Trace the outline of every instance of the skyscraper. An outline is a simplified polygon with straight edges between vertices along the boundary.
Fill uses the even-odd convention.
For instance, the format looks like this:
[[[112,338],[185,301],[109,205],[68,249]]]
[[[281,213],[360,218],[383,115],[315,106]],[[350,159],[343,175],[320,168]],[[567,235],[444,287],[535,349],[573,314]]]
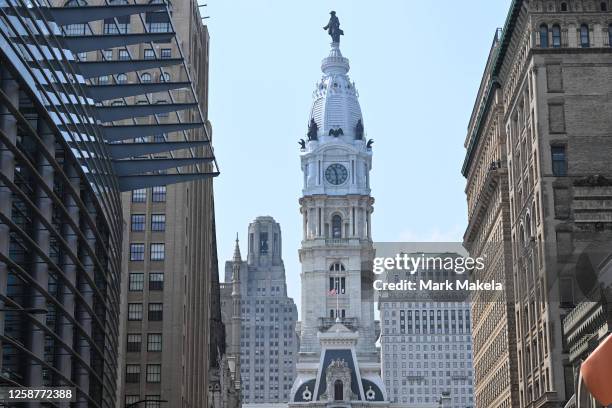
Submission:
[[[473,312],[475,337],[476,397],[478,407],[509,406],[529,407],[562,407],[573,393],[572,367],[568,363],[568,348],[563,339],[563,318],[589,291],[591,285],[576,279],[577,270],[583,272],[590,246],[597,242],[610,242],[611,218],[610,211],[612,168],[605,152],[612,150],[611,82],[605,79],[612,75],[612,15],[609,1],[531,1],[517,0],[512,2],[504,28],[495,37],[466,139],[467,153],[462,171],[467,180],[469,223],[466,240],[478,254],[493,242],[499,243],[494,253],[500,258],[499,273],[507,282],[506,301],[502,309],[494,303]],[[509,340],[497,346],[500,336],[494,333],[507,322]],[[591,259],[594,272],[601,260]],[[504,389],[504,401],[498,399],[499,389]],[[518,397],[514,397],[513,384],[518,384]],[[499,353],[480,352],[489,348]]]
[[[299,255],[302,266],[301,283],[302,293],[300,347],[297,369],[297,377],[291,393],[290,406],[315,406],[337,401],[347,404],[367,405],[369,401],[384,405],[386,394],[380,374],[380,356],[375,346],[376,336],[372,263],[374,252],[371,236],[371,216],[374,200],[370,194],[369,174],[372,163],[372,145],[365,139],[364,124],[355,84],[348,77],[349,61],[341,54],[339,40],[342,34],[337,17],[333,11],[327,28],[333,40],[329,54],[321,63],[323,74],[313,93],[313,102],[308,123],[307,137],[300,154],[303,176],[303,195],[300,201],[300,211],[303,217],[303,239]]]
[[[242,260],[237,240],[233,260],[227,261],[225,267],[225,281],[222,292],[222,298],[226,331],[229,341],[228,358],[235,360],[240,372],[240,384],[243,403],[285,403],[289,397],[289,392],[294,379],[298,340],[295,331],[297,316],[297,309],[293,300],[287,296],[286,276],[282,256],[282,239],[280,226],[272,217],[262,216],[256,218],[248,227],[248,251],[246,261]]]
[[[472,345],[470,307],[468,299],[453,296],[453,292],[447,291],[437,297],[425,289],[416,293],[399,291],[380,291],[379,306],[381,321],[381,338],[382,372],[390,402],[413,407],[427,407],[438,404],[444,396],[447,400],[445,406],[452,408],[470,408],[474,406],[473,391]],[[459,277],[454,273],[441,269],[430,269],[422,267],[416,271],[396,271],[383,275],[386,282],[415,281],[432,279],[437,282],[454,281]],[[440,254],[427,254],[419,253],[412,256],[440,256]],[[459,254],[443,254],[444,257],[459,257]]]

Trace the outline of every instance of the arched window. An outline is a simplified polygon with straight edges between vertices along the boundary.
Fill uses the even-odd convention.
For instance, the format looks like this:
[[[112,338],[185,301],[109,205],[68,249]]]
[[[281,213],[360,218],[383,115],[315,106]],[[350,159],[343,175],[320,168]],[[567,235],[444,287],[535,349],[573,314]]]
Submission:
[[[552,44],[554,48],[560,48],[561,46],[561,30],[559,25],[555,24],[552,28]]]
[[[344,399],[343,392],[343,385],[342,381],[338,379],[334,383],[334,400],[338,401],[342,401]]]
[[[543,48],[548,48],[549,44],[548,43],[548,31],[549,33],[548,27],[545,23],[540,26],[540,47]]]
[[[338,262],[337,262],[330,265],[329,271],[334,272],[338,272],[345,271],[345,268],[343,264]]]
[[[141,77],[141,81],[144,83],[152,82],[151,81],[151,74],[147,73],[143,73]]]
[[[342,217],[339,215],[334,215],[332,218],[332,238],[342,238]]]
[[[167,72],[163,72],[160,76],[160,82],[170,82],[171,78],[170,74]]]
[[[122,73],[117,76],[116,80],[118,84],[122,84],[127,82],[127,75]]]
[[[586,48],[590,46],[590,39],[589,26],[586,24],[582,24],[580,28],[580,41],[581,47]]]
[[[563,2],[562,4],[561,2],[561,11],[564,12],[568,11],[568,8],[567,3]]]

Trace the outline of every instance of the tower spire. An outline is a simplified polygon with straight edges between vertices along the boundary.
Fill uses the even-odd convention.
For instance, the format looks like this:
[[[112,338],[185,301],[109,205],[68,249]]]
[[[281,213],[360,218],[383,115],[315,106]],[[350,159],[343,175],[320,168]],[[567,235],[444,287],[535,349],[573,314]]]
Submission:
[[[241,262],[241,254],[240,250],[239,243],[238,233],[236,233],[235,248],[234,247],[233,261],[236,262]]]

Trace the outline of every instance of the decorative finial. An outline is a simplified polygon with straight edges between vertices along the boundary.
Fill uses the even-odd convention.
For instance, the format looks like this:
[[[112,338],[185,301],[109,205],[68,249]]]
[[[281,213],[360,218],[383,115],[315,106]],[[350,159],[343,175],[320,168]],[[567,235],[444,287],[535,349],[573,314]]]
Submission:
[[[240,251],[238,234],[237,232],[236,236],[234,253],[233,257],[233,261],[236,262],[241,262],[241,255]]]
[[[345,34],[340,28],[340,23],[335,11],[330,12],[331,17],[327,25],[323,29],[328,31],[328,33],[332,38],[333,43],[339,44],[340,40],[340,36]]]

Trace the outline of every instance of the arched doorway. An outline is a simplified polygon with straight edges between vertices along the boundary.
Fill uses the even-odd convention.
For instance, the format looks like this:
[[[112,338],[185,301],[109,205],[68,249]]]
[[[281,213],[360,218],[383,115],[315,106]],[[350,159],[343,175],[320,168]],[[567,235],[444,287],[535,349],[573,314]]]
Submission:
[[[339,401],[343,400],[343,384],[341,380],[336,380],[334,383],[334,400]]]

